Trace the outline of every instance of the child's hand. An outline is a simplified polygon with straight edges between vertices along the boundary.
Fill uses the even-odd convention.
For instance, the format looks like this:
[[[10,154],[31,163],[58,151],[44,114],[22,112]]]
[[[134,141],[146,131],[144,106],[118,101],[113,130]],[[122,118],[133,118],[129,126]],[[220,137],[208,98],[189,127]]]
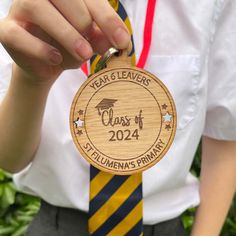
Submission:
[[[17,73],[22,73],[37,83],[54,81],[64,69],[77,68],[85,61],[91,57],[94,52],[104,53],[109,47],[114,46],[121,49],[128,47],[130,40],[130,36],[126,27],[122,21],[109,4],[107,0],[69,0],[14,0],[8,16],[0,22],[0,41],[17,64],[16,69]]]

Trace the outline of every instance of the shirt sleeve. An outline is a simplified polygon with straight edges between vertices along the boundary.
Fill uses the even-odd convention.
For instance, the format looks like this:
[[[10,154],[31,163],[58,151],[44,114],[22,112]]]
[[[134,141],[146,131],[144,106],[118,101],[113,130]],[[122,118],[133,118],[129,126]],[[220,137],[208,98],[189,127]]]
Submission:
[[[0,102],[3,98],[4,97],[9,85],[12,71],[12,60],[5,50],[1,44],[0,45]],[[12,0],[1,0],[0,3],[0,19],[4,18],[8,13]]]
[[[11,5],[12,4],[12,0],[1,0],[0,3],[0,19],[5,17],[8,13]]]
[[[7,90],[9,86],[11,77],[12,69],[12,61],[10,57],[7,54],[3,48],[1,44],[0,47],[0,102],[1,102],[6,93]]]
[[[208,94],[206,118],[205,128],[203,134],[206,136],[221,140],[236,140],[236,22],[235,18],[236,14],[236,1],[232,1],[225,1],[223,9],[219,17],[210,49],[209,58],[208,77],[209,75],[208,90]]]

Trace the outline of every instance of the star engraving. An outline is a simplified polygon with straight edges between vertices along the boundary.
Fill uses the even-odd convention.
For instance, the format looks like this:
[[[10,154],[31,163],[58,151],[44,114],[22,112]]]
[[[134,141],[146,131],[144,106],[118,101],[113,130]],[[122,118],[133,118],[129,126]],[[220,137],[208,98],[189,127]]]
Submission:
[[[163,110],[166,110],[168,106],[165,104],[163,104],[162,107]]]
[[[78,128],[83,127],[84,123],[84,121],[83,121],[78,117],[76,121],[74,121],[74,122],[76,126],[76,128],[80,127]]]
[[[78,130],[77,134],[80,136],[84,133],[83,132],[82,130]]]
[[[168,112],[162,117],[164,118],[164,122],[170,122],[172,118],[172,114],[171,116]]]
[[[84,115],[84,111],[80,109],[78,112],[79,115],[82,116]]]
[[[169,131],[171,128],[170,124],[167,124],[165,127],[165,129]]]

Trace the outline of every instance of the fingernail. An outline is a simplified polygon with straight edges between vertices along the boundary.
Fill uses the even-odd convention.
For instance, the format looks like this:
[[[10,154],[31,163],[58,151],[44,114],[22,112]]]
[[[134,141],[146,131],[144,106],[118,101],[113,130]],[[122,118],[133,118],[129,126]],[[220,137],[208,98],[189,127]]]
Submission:
[[[119,28],[114,32],[113,36],[113,40],[114,40],[116,44],[115,46],[119,48],[123,48],[127,47],[130,40],[130,35],[126,30],[121,27]]]
[[[91,57],[93,53],[91,48],[89,44],[82,39],[80,39],[76,42],[75,47],[76,53],[83,59],[85,60],[90,58]]]
[[[54,65],[59,65],[61,63],[63,59],[61,53],[60,55],[60,51],[59,53],[56,49],[52,49],[54,50],[51,50],[50,55],[50,62]]]

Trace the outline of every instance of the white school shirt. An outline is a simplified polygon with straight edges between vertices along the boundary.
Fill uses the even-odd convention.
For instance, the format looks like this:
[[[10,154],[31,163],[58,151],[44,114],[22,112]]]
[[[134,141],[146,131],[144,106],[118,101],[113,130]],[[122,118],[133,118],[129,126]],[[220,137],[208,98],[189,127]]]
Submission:
[[[175,101],[177,110],[177,132],[172,146],[164,158],[157,164],[143,173],[144,217],[144,224],[152,224],[170,219],[179,215],[188,208],[199,204],[199,189],[197,179],[190,174],[189,170],[197,147],[202,134],[213,138],[225,140],[236,140],[236,0],[158,0],[155,12],[152,43],[145,69],[159,77],[169,89]],[[48,97],[42,130],[42,138],[38,150],[32,163],[20,173],[14,175],[15,182],[19,189],[27,193],[39,196],[51,204],[88,211],[89,201],[89,164],[81,157],[72,140],[69,125],[69,114],[72,100],[77,90],[86,79],[81,69],[65,71],[53,86]],[[137,59],[139,57],[143,44],[143,34],[147,0],[121,0],[132,22]],[[11,73],[11,60],[1,47],[0,58],[0,94],[1,100],[6,92]],[[0,17],[6,15],[9,5],[9,0],[0,0]]]

